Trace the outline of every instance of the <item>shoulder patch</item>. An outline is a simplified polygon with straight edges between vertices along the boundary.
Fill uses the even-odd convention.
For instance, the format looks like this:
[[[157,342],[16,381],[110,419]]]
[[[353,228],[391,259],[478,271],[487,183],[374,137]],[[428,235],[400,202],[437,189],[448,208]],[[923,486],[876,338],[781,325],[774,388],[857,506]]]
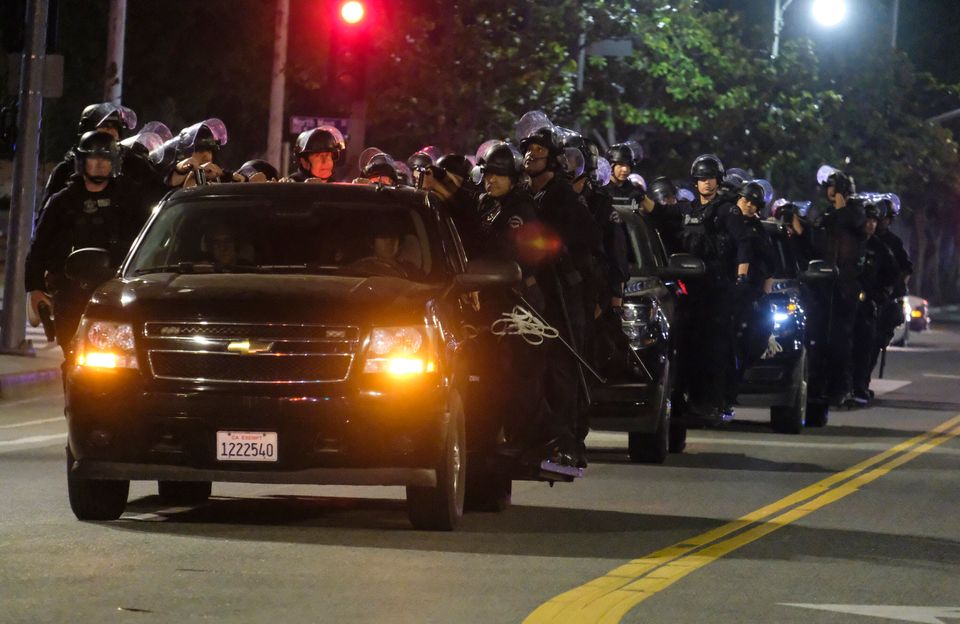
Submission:
[[[615,223],[622,223],[622,218],[620,214],[617,210],[611,210],[609,217],[610,222]]]
[[[522,218],[518,215],[512,215],[508,220],[507,225],[512,229],[517,229],[521,227],[524,222]]]

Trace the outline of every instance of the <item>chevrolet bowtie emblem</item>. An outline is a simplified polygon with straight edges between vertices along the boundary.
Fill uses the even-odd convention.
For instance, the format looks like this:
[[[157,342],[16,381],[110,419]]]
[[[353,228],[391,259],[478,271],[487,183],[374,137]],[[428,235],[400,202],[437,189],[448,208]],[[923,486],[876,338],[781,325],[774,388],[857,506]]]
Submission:
[[[230,342],[227,347],[227,351],[244,355],[256,354],[269,352],[273,346],[273,342],[254,341],[248,340]]]

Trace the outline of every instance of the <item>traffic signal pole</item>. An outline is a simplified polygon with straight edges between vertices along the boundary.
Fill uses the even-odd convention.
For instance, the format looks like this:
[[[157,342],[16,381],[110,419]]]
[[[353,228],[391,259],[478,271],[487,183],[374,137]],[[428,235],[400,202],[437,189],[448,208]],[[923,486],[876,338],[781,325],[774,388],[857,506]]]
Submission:
[[[275,41],[271,80],[270,102],[266,160],[282,171],[285,167],[285,163],[281,162],[281,156],[284,120],[285,80],[285,74],[287,59],[289,12],[289,0],[277,0],[275,19]]]
[[[33,355],[32,345],[25,339],[26,321],[26,300],[24,286],[25,261],[31,236],[37,194],[39,163],[39,146],[43,97],[43,76],[49,7],[48,0],[28,0],[25,47],[21,62],[18,116],[18,131],[13,174],[6,257],[3,306],[0,316],[0,352],[10,354]]]

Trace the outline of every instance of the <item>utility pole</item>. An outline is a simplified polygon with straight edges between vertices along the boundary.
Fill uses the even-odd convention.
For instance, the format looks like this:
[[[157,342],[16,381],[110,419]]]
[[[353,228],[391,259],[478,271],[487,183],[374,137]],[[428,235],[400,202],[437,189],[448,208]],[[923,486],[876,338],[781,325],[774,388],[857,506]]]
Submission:
[[[122,100],[124,49],[124,44],[127,6],[126,0],[110,0],[110,5],[108,31],[108,45],[105,77],[104,100],[119,105]]]
[[[14,164],[6,257],[3,306],[0,316],[0,352],[11,354],[33,355],[32,345],[25,340],[26,318],[26,301],[24,287],[25,260],[31,235],[37,192],[37,181],[39,165],[39,145],[43,99],[43,79],[49,6],[47,0],[28,0],[25,45],[21,63],[18,116],[18,132]]]
[[[897,45],[897,40],[899,16],[899,7],[900,3],[899,0],[894,0],[893,7],[892,32],[891,37],[891,48],[896,49]]]
[[[275,41],[272,71],[266,160],[281,169],[281,148],[284,124],[285,72],[287,61],[289,10],[289,0],[277,0],[275,16]]]
[[[794,0],[775,0],[773,24],[773,43],[771,53],[771,59],[776,59],[779,55],[780,41],[780,37],[784,23],[784,14]]]

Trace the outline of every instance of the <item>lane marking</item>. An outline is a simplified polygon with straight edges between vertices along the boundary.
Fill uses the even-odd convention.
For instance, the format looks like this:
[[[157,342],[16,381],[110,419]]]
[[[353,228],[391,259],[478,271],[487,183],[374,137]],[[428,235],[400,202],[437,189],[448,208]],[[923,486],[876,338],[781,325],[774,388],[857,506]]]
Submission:
[[[923,373],[923,377],[945,379],[960,380],[960,375],[947,374],[929,373]]]
[[[911,384],[912,382],[908,380],[880,379],[873,379],[870,384],[870,389],[873,390],[876,396],[881,396],[895,391],[903,387]]]
[[[0,400],[0,410],[8,409],[18,407],[27,404],[45,401],[58,397],[63,397],[62,392],[58,392],[51,394],[17,400]]]
[[[779,603],[785,606],[880,618],[891,620],[924,624],[947,624],[942,618],[954,620],[960,619],[960,607],[901,606],[897,605],[859,605]]]
[[[857,491],[862,487],[926,452],[960,435],[960,414],[926,432],[894,446],[887,450],[720,527],[621,565],[605,575],[557,596],[540,606],[524,620],[524,624],[560,623],[581,624],[618,624],[629,611],[651,596],[714,561]]]
[[[62,440],[66,439],[67,435],[66,433],[57,433],[59,434],[31,436],[5,441],[0,441],[0,448],[11,447],[48,442],[54,440]]]
[[[38,420],[26,421],[12,424],[0,425],[0,429],[11,429],[55,422],[65,422],[65,418],[63,416]]]

